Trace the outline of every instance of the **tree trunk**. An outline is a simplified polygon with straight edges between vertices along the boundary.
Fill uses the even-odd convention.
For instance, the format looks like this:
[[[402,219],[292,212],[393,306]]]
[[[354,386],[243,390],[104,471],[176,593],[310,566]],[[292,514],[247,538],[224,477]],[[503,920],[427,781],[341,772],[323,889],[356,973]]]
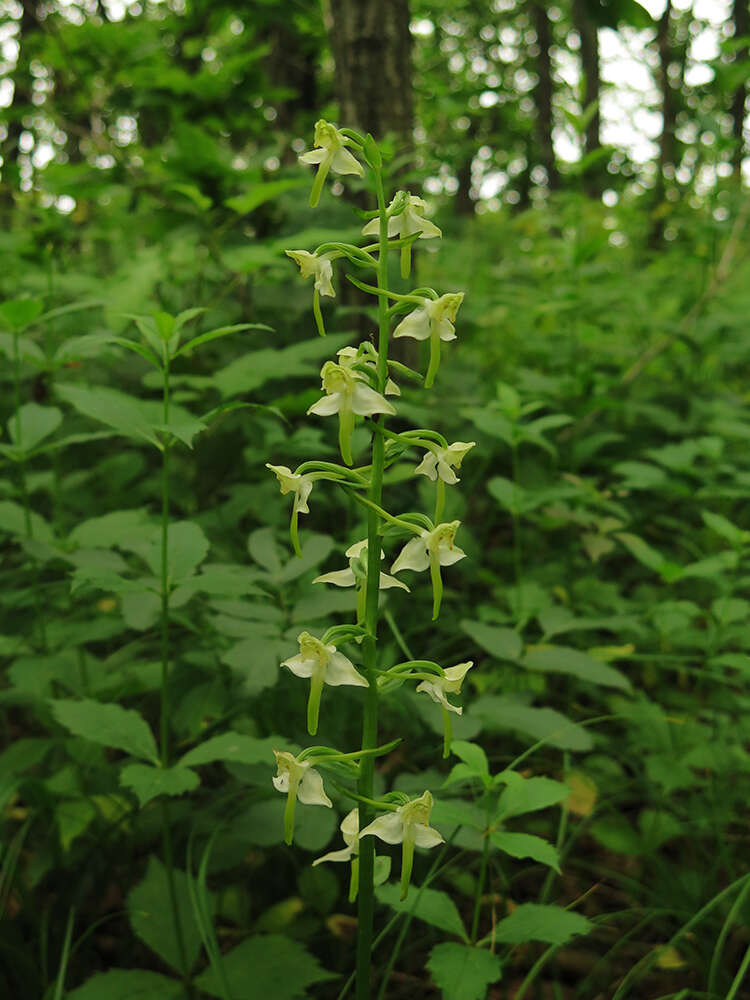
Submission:
[[[539,153],[539,160],[547,175],[549,190],[557,190],[560,185],[560,179],[555,160],[552,133],[554,123],[552,105],[553,87],[550,51],[552,40],[546,5],[534,1],[532,5],[532,16],[539,49],[536,70],[539,81],[535,91],[535,99],[537,115],[536,124],[536,136]]]
[[[332,21],[330,33],[336,68],[335,86],[340,112],[339,124],[372,133],[377,140],[389,133],[395,133],[401,147],[411,147],[414,115],[411,70],[411,43],[408,0],[330,0]]]
[[[732,96],[731,113],[733,125],[732,129],[735,145],[732,156],[734,175],[738,183],[742,180],[741,170],[744,153],[744,130],[745,110],[747,94],[747,83],[743,81],[737,87]],[[748,0],[734,0],[733,9],[734,33],[736,39],[750,34],[750,14],[748,6]],[[746,44],[735,52],[735,59],[739,61],[748,60],[748,48]]]
[[[584,89],[583,106],[584,110],[595,102],[596,108],[585,127],[584,146],[586,156],[600,148],[600,68],[597,25],[588,12],[586,0],[573,0],[572,11],[574,24],[580,38],[581,46],[581,59]],[[596,197],[600,194],[602,187],[601,169],[598,164],[584,173],[584,188],[589,195]]]

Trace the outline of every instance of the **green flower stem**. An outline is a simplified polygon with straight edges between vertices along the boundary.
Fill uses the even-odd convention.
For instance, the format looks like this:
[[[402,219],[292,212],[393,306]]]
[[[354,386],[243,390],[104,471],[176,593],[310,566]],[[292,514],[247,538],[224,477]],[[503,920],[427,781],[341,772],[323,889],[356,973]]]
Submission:
[[[433,520],[437,524],[441,523],[445,505],[445,484],[438,474],[436,485],[436,496],[435,511]]]
[[[433,611],[432,620],[438,619],[443,593],[443,587],[440,569],[440,563],[437,554],[431,552],[429,558],[429,564],[431,580],[433,592]]]
[[[290,780],[284,814],[285,843],[290,846],[293,842],[295,815],[299,780],[293,780],[290,776]]]
[[[307,725],[309,734],[314,736],[317,732],[320,704],[325,678],[325,674],[321,671],[319,675],[314,672],[311,678],[311,683],[307,709]]]
[[[350,903],[354,903],[357,897],[359,881],[359,857],[353,857],[351,863],[350,882],[348,900]]]
[[[300,559],[302,555],[299,539],[298,524],[298,519],[299,511],[293,508],[290,521],[290,538],[294,553]]]
[[[160,751],[160,764],[165,768],[169,766],[170,749],[169,744],[169,590],[168,563],[169,515],[169,465],[170,443],[166,436],[162,450],[161,511],[161,674]],[[177,901],[171,834],[167,800],[161,799],[162,836],[164,860],[167,873],[168,891],[181,971],[185,977],[189,976],[182,923]],[[170,386],[169,356],[165,350],[163,369],[163,422],[166,427],[169,421]],[[188,994],[193,995],[192,987],[188,985]]]
[[[486,833],[484,839],[484,843],[479,876],[476,892],[471,932],[471,943],[476,945],[478,932],[481,907],[481,900],[484,888],[489,856],[490,840],[488,833]]]
[[[406,835],[402,843],[402,859],[400,889],[400,901],[405,900],[407,896],[413,867],[415,844],[414,838]]]
[[[452,739],[452,721],[451,714],[443,705],[442,712],[444,731],[443,758],[446,759],[450,756],[450,751]]]
[[[365,607],[365,626],[368,633],[363,642],[364,666],[369,685],[365,693],[361,749],[367,752],[378,745],[377,637],[381,543],[379,535],[382,506],[382,484],[384,468],[384,437],[376,432],[372,439],[372,463],[371,482],[368,500],[368,560]],[[356,957],[356,1000],[371,1000],[371,962],[374,909],[374,845],[372,836],[360,841],[359,862],[358,925]],[[389,330],[387,290],[388,282],[388,225],[381,169],[374,169],[380,226],[378,268],[378,310],[379,330],[377,372],[380,393],[384,392],[388,374],[387,362]],[[373,799],[374,757],[366,756],[360,764],[359,794],[365,799]],[[367,802],[360,801],[358,829],[363,830],[371,821],[372,811]],[[382,414],[380,420],[371,422],[382,426],[384,418]]]
[[[431,388],[433,384],[440,364],[441,354],[441,345],[439,329],[439,324],[433,321],[431,324],[430,345],[430,357],[429,364],[424,383],[425,388]]]
[[[397,526],[410,531],[417,535],[421,535],[421,530],[414,525],[390,514],[379,505],[372,500],[373,492],[371,488],[370,499],[354,493],[349,493],[357,502],[371,509],[379,517]],[[381,445],[380,449],[381,455],[381,463],[383,460],[383,452],[384,450],[381,438]],[[369,538],[368,540],[368,562],[369,558]],[[382,489],[382,469],[380,475]],[[375,450],[375,442],[373,442],[373,453]],[[375,544],[378,546],[378,542],[376,538]]]
[[[303,474],[317,472],[329,472],[337,476],[356,480],[358,485],[367,485],[360,470],[350,469],[335,463],[324,462],[315,460],[302,463],[295,470],[296,474]]]

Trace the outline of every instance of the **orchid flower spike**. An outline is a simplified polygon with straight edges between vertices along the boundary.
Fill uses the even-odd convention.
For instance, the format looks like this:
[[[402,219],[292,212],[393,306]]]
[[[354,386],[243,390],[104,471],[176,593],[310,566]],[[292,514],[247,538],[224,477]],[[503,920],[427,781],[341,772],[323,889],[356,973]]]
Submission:
[[[451,704],[447,698],[447,694],[460,692],[464,678],[473,666],[473,661],[468,661],[443,670],[443,675],[422,681],[416,688],[416,692],[425,692],[435,702],[441,704],[442,708],[444,728],[444,758],[448,757],[450,752],[451,736],[451,726],[450,711],[460,716],[463,711],[462,707]]]
[[[354,808],[344,818],[340,825],[340,829],[346,846],[341,850],[330,852],[312,862],[313,867],[326,862],[351,862],[351,873],[350,880],[349,901],[353,903],[356,898],[358,887],[358,871],[359,863],[358,859],[359,845],[359,808]]]
[[[298,533],[298,515],[310,513],[307,501],[313,486],[316,477],[309,475],[302,475],[292,472],[287,466],[276,466],[266,462],[266,467],[270,469],[276,476],[279,482],[282,496],[293,492],[294,498],[290,526],[290,533],[293,547],[297,556],[301,556]]]
[[[353,141],[333,125],[322,119],[315,124],[314,141],[314,149],[299,155],[299,161],[306,164],[319,165],[310,196],[310,206],[315,207],[318,203],[324,182],[330,170],[343,175],[348,174],[363,176],[363,167],[345,147]]]
[[[285,253],[299,265],[302,278],[314,277],[314,288],[319,294],[324,296],[335,297],[335,291],[332,285],[332,265],[330,257],[324,254],[320,256],[301,250],[286,250]]]
[[[396,410],[382,395],[367,385],[345,366],[328,360],[321,369],[322,387],[327,394],[310,407],[307,412],[323,416],[339,413],[339,442],[342,458],[348,466],[354,465],[351,450],[351,436],[353,432],[355,414],[363,416],[371,416],[377,413],[395,415]]]
[[[357,623],[362,624],[364,620],[366,592],[365,582],[367,577],[367,561],[368,539],[352,544],[344,553],[349,559],[349,568],[320,575],[313,580],[313,584],[318,583],[326,583],[341,587],[358,586]],[[397,587],[409,592],[408,586],[400,580],[381,571],[379,578],[379,590]],[[381,549],[381,559],[385,557]]]
[[[366,376],[361,372],[354,369],[354,365],[363,365],[376,374],[377,366],[375,361],[362,355],[357,348],[351,347],[345,347],[336,352],[339,359],[339,365],[348,369],[353,369],[352,373],[354,377],[366,381]],[[400,396],[401,392],[397,384],[389,377],[386,382],[384,394]]]
[[[376,819],[362,830],[360,837],[373,835],[390,844],[402,843],[401,900],[406,898],[411,876],[415,846],[430,848],[445,842],[440,833],[428,825],[433,804],[433,797],[429,791],[425,791],[421,796]]]
[[[296,676],[310,679],[311,684],[308,702],[307,718],[308,730],[311,735],[315,735],[317,731],[320,701],[324,684],[335,686],[347,685],[368,687],[368,682],[355,668],[349,659],[337,650],[334,644],[325,644],[319,639],[304,630],[298,637],[300,653],[282,662]]]
[[[433,592],[433,620],[438,617],[443,591],[440,567],[451,565],[464,558],[466,553],[453,543],[460,521],[456,520],[451,522],[438,524],[432,531],[423,530],[419,536],[411,539],[403,548],[391,567],[391,572],[396,573],[404,569],[409,569],[419,572],[430,569]]]
[[[434,300],[427,298],[422,299],[422,304],[410,313],[398,324],[393,334],[395,338],[408,336],[418,340],[430,340],[430,360],[424,384],[427,389],[432,386],[440,361],[440,342],[456,339],[454,324],[457,312],[464,298],[464,293],[447,293]]]
[[[326,794],[320,773],[312,767],[310,761],[301,761],[288,751],[273,750],[277,766],[277,775],[272,779],[274,787],[280,792],[287,794],[287,802],[284,817],[285,841],[290,845],[293,839],[295,807],[297,799],[304,804],[332,807],[333,804]]]
[[[387,236],[391,238],[396,236],[402,238],[419,233],[419,239],[428,239],[442,236],[441,230],[431,222],[424,218],[425,204],[424,200],[407,192],[397,192],[388,207],[390,213],[398,201],[402,206],[401,210],[389,215]],[[401,248],[401,277],[408,278],[411,268],[411,245]],[[379,235],[380,220],[376,218],[365,225],[362,231],[364,235]]]

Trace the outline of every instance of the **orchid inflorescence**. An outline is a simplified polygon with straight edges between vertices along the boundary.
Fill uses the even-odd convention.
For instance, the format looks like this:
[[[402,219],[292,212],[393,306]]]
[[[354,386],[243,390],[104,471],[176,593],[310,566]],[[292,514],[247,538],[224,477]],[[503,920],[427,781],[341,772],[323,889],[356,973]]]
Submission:
[[[417,288],[405,295],[388,290],[388,256],[398,250],[402,278],[410,276],[413,246],[418,240],[440,238],[442,232],[425,217],[426,202],[406,191],[398,191],[387,205],[383,189],[382,154],[372,138],[319,120],[315,128],[314,149],[301,155],[300,162],[318,166],[309,203],[317,206],[329,172],[364,177],[366,164],[373,173],[378,210],[367,214],[362,234],[377,241],[361,246],[330,241],[312,250],[287,250],[304,279],[313,279],[313,314],[318,333],[326,335],[320,297],[334,297],[334,264],[341,261],[374,274],[373,284],[347,273],[348,280],[378,299],[379,332],[377,348],[370,340],[340,350],[320,368],[322,396],[307,409],[312,416],[338,418],[338,443],[342,462],[306,461],[295,469],[268,463],[284,495],[292,495],[290,534],[294,551],[300,555],[299,516],[308,514],[312,490],[322,482],[334,482],[367,512],[367,536],[346,548],[348,567],[322,574],[312,582],[356,589],[356,623],[333,627],[319,637],[304,631],[298,635],[299,652],[281,663],[295,676],[310,681],[306,725],[311,736],[317,733],[325,686],[363,687],[364,715],[362,749],[347,754],[329,747],[311,747],[298,754],[276,749],[277,772],[273,786],[288,797],[284,820],[286,843],[292,843],[296,802],[332,808],[319,768],[358,780],[357,793],[336,787],[359,803],[340,823],[345,848],[328,853],[315,862],[349,862],[352,867],[350,898],[372,889],[374,854],[369,836],[402,846],[401,891],[405,897],[411,876],[415,847],[431,848],[445,841],[429,824],[434,799],[428,790],[413,800],[399,792],[372,799],[373,758],[391,751],[398,741],[383,747],[376,746],[378,698],[410,681],[443,709],[445,757],[450,751],[452,715],[463,711],[447,697],[459,693],[472,662],[446,667],[429,660],[410,660],[387,667],[379,662],[377,650],[378,603],[380,590],[410,589],[397,573],[429,571],[433,597],[432,618],[439,616],[443,594],[442,570],[465,558],[466,553],[454,543],[461,522],[442,519],[447,488],[460,482],[456,473],[475,442],[448,442],[439,432],[427,429],[394,431],[386,426],[387,418],[398,418],[399,379],[405,378],[432,387],[440,366],[442,344],[456,339],[455,324],[463,292],[438,293],[430,288]],[[413,472],[435,482],[435,506],[432,518],[420,512],[389,513],[382,504],[383,471],[408,450],[419,456]],[[428,341],[430,358],[424,375],[388,358],[389,336]],[[359,419],[372,431],[371,455],[365,464],[356,465],[352,434]],[[380,570],[385,528],[389,535],[408,536],[386,572]],[[360,666],[341,651],[343,645]]]

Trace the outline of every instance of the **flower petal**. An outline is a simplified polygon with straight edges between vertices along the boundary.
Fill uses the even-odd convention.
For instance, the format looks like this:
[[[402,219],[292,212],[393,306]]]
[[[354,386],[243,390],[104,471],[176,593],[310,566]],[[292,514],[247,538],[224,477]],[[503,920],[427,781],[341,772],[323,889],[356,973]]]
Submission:
[[[433,828],[422,824],[415,824],[413,830],[416,846],[424,848],[431,848],[445,842],[441,834]]]
[[[321,163],[325,158],[329,156],[329,151],[324,148],[317,148],[299,155],[298,161],[302,163],[314,165]]]
[[[324,574],[317,577],[311,582],[315,583],[326,583],[341,587],[349,587],[354,586],[356,582],[354,574],[350,568],[345,570],[335,571]]]
[[[379,579],[379,589],[383,590],[398,587],[410,593],[409,587],[400,580],[381,571]]]
[[[322,416],[328,416],[339,412],[342,404],[342,395],[339,391],[323,397],[309,407],[307,413],[309,414],[313,413]]]
[[[370,835],[376,836],[380,839],[389,844],[397,844],[402,842],[404,838],[404,824],[398,812],[390,812],[377,818],[362,830],[359,837]]]
[[[370,387],[357,382],[352,393],[352,406],[354,413],[363,416],[369,416],[376,413],[395,415],[397,411],[382,395]]]
[[[440,565],[446,566],[451,565],[466,557],[466,553],[461,549],[455,545],[451,548],[439,548],[439,559]]]
[[[430,328],[429,313],[426,306],[421,306],[409,313],[397,326],[393,334],[395,338],[407,336],[419,340],[424,340],[429,338],[430,334]]]
[[[337,651],[331,653],[326,670],[325,683],[332,686],[350,685],[355,686],[369,686],[368,682],[355,668],[349,659],[341,653]]]
[[[312,862],[313,867],[325,862],[350,862],[355,851],[353,844],[338,851],[330,852]]]
[[[309,678],[313,675],[314,670],[317,665],[315,660],[309,658],[305,658],[300,654],[281,662],[281,666],[286,666],[295,676],[303,678]]]
[[[443,318],[440,323],[439,328],[439,333],[441,341],[451,341],[457,339],[454,326],[448,318]]]
[[[364,173],[362,166],[348,150],[341,148],[335,154],[332,160],[331,169],[340,174],[355,174],[362,177]]]
[[[429,557],[427,551],[426,539],[423,535],[412,539],[405,545],[391,567],[391,573],[396,573],[404,569],[410,569],[419,572],[426,570],[429,566]]]
[[[311,804],[324,805],[331,808],[333,804],[324,791],[323,781],[321,775],[314,768],[310,767],[303,776],[298,789],[298,800],[304,804]]]
[[[416,691],[427,693],[433,701],[442,705],[446,710],[451,711],[459,715],[462,715],[462,708],[451,704],[447,699],[445,692],[439,682],[435,683],[428,681],[423,681],[417,686]]]
[[[436,455],[431,452],[427,452],[419,465],[414,469],[414,473],[426,475],[431,481],[436,481],[437,477],[436,467],[438,461]]]

